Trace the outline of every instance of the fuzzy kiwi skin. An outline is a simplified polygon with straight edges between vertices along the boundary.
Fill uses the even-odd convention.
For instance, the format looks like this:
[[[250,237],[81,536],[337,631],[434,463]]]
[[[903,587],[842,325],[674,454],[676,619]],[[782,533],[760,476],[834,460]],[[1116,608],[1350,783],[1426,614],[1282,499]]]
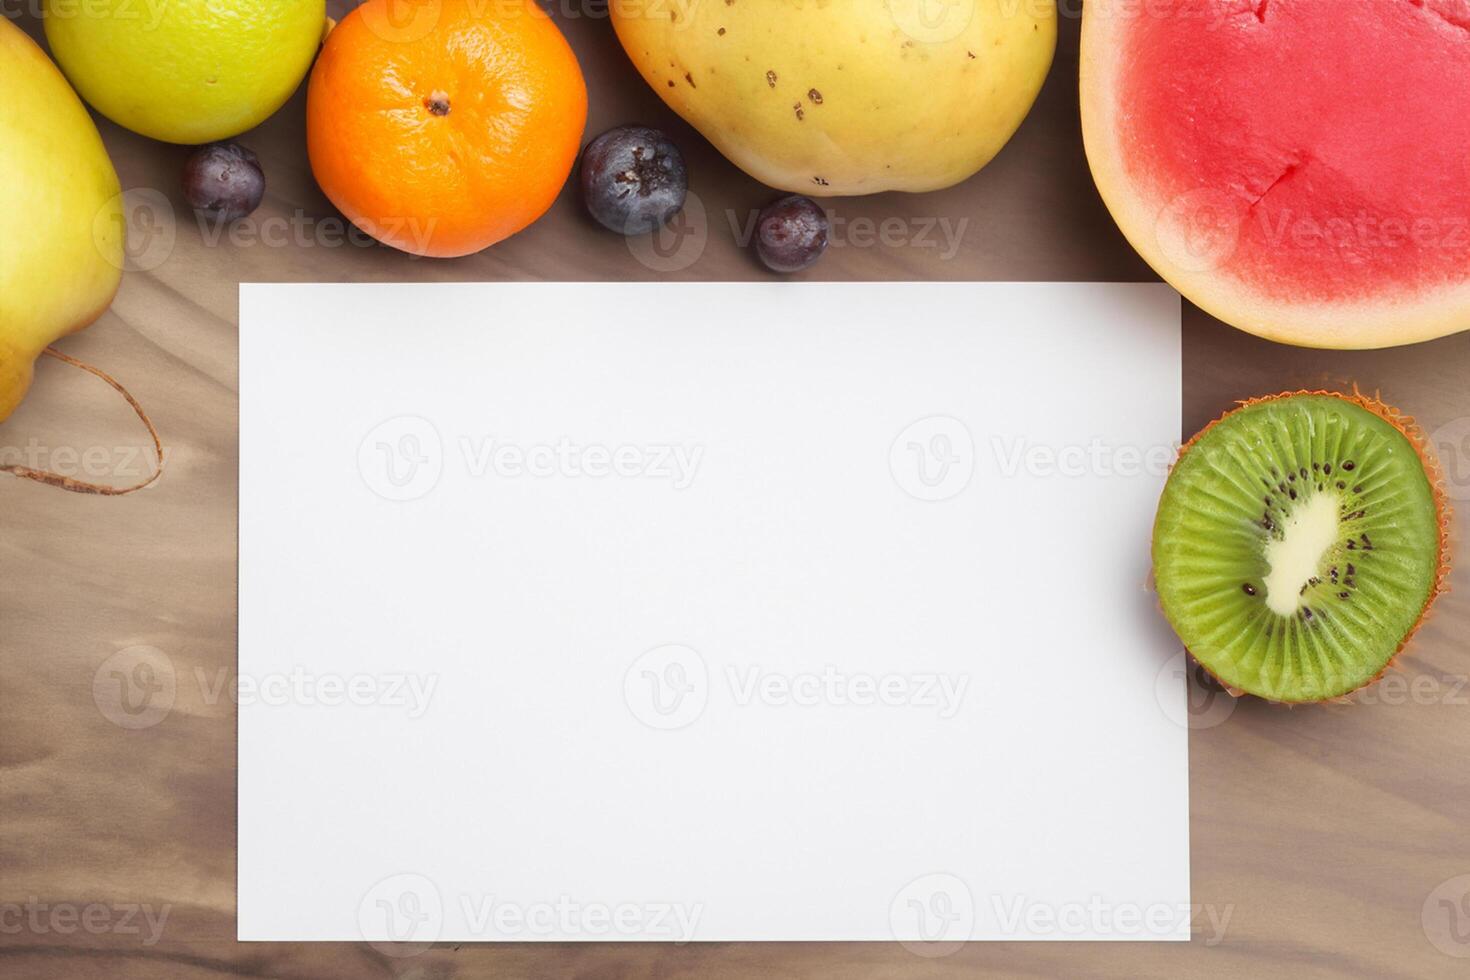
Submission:
[[[1273,662],[1290,666],[1268,672],[1263,661],[1282,650],[1251,648],[1257,637],[1240,641],[1237,658],[1256,653],[1256,669],[1247,670],[1220,649],[1190,649],[1197,662],[1233,694],[1248,693],[1278,702],[1297,703],[1337,700],[1376,681],[1388,669],[1422,623],[1435,598],[1444,590],[1449,564],[1448,531],[1450,516],[1439,468],[1423,434],[1413,420],[1379,401],[1356,392],[1350,395],[1331,391],[1296,391],[1247,400],[1200,431],[1182,449],[1156,517],[1153,539],[1155,579],[1163,612],[1189,647],[1189,634],[1202,629],[1198,609],[1185,616],[1186,592],[1193,587],[1198,598],[1201,582],[1174,583],[1166,573],[1171,548],[1177,560],[1182,526],[1179,521],[1183,498],[1177,494],[1171,501],[1170,490],[1182,471],[1205,463],[1191,454],[1211,431],[1234,415],[1264,404],[1287,399],[1337,399],[1369,414],[1353,414],[1391,440],[1393,447],[1411,451],[1418,466],[1409,472],[1419,477],[1411,491],[1417,498],[1433,502],[1433,528],[1423,526],[1424,511],[1420,509],[1416,535],[1438,532],[1438,547],[1431,564],[1420,568],[1411,595],[1423,588],[1424,598],[1411,621],[1404,615],[1398,622],[1408,622],[1401,635],[1394,626],[1387,626],[1368,638],[1377,650],[1384,642],[1384,628],[1394,648],[1385,658],[1353,656],[1337,660],[1321,655],[1321,634],[1289,648],[1293,656]],[[1273,621],[1282,633],[1301,632],[1299,624],[1286,617]],[[1320,678],[1312,678],[1310,660],[1330,665]],[[1405,478],[1402,465],[1396,480]],[[1250,622],[1242,619],[1242,633]],[[1217,441],[1211,451],[1223,448]]]

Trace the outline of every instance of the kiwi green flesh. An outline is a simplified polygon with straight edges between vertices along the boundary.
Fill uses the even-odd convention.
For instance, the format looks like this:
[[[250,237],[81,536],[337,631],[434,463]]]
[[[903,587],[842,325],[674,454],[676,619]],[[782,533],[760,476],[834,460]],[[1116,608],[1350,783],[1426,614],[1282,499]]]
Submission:
[[[1436,585],[1440,555],[1440,523],[1433,489],[1418,450],[1397,427],[1359,404],[1330,396],[1305,394],[1253,403],[1225,417],[1196,441],[1171,472],[1156,517],[1152,550],[1156,585],[1163,610],[1188,650],[1217,678],[1234,688],[1275,701],[1322,701],[1354,691],[1380,674],[1416,626]]]

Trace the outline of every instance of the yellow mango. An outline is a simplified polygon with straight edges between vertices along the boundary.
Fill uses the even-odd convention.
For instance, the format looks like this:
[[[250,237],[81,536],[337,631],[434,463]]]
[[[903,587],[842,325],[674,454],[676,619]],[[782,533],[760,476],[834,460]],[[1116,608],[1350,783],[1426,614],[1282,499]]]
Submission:
[[[1012,136],[1033,104],[1053,60],[1057,29],[1055,0],[611,0],[609,8],[620,42],[646,81],[667,103],[741,169],[774,188],[818,196],[935,190],[963,181],[987,164]]]

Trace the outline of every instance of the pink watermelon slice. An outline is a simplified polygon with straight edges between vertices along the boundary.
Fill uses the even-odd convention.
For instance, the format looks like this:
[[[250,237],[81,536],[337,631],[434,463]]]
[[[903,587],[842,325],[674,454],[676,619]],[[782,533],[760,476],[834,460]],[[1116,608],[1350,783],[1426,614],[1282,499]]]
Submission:
[[[1099,191],[1125,235],[1156,271],[1193,302],[1221,320],[1267,338],[1305,346],[1365,349],[1415,342],[1470,328],[1470,0],[1091,0],[1084,7],[1081,65],[1081,104],[1086,150]]]

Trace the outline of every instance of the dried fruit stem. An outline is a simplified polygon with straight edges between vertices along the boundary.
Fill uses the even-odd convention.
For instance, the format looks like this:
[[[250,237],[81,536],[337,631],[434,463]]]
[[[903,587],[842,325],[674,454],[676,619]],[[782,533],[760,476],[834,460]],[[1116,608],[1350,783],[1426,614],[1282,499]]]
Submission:
[[[117,487],[83,481],[50,471],[33,469],[25,466],[8,464],[0,465],[0,472],[8,473],[22,479],[30,480],[71,492],[108,496],[123,496],[145,488],[157,481],[164,469],[164,457],[160,438],[156,428],[138,401],[117,381],[102,370],[62,353],[48,346],[43,354],[85,371],[99,378],[121,394],[147,429],[152,440],[157,462],[154,473],[141,482],[128,487]]]

